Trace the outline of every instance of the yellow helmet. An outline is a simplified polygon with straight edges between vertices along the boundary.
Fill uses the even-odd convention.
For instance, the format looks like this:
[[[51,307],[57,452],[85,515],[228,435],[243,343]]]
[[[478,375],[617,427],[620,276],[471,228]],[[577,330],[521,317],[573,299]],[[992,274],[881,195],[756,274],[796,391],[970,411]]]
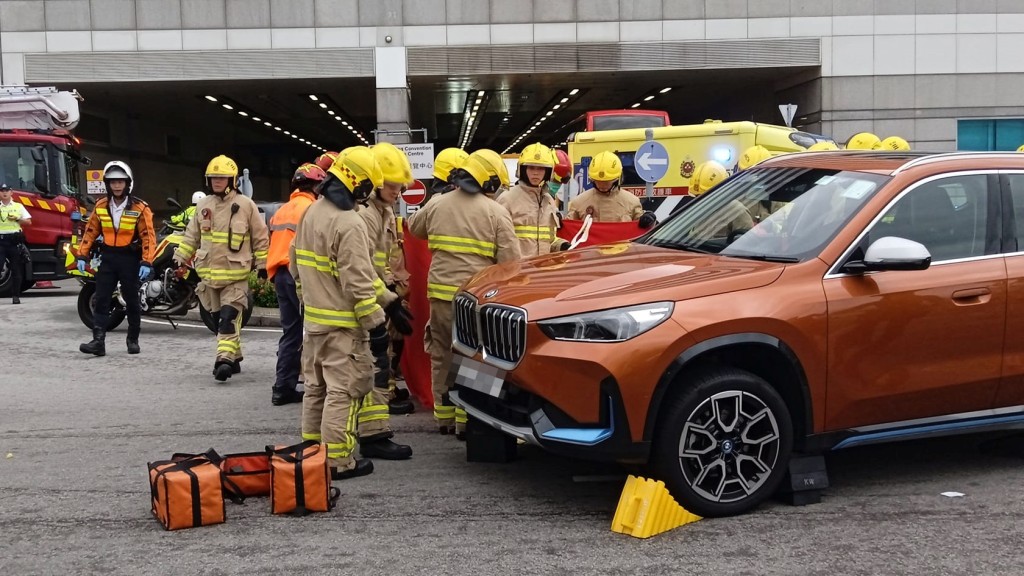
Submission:
[[[510,184],[507,169],[501,156],[495,151],[488,149],[482,149],[474,152],[468,156],[462,167],[458,169],[455,183],[459,188],[471,193],[496,193],[502,186],[506,187]]]
[[[436,157],[434,161],[433,174],[434,178],[447,182],[455,170],[462,167],[469,155],[462,149],[453,147],[442,150]]]
[[[236,162],[225,155],[220,155],[213,158],[208,164],[205,175],[207,178],[214,177],[227,177],[233,180],[237,177],[239,172]]]
[[[758,164],[763,161],[768,159],[773,156],[769,150],[763,146],[759,145],[755,145],[746,149],[740,157],[738,163],[739,170],[745,170]]]
[[[368,148],[364,146],[355,146],[342,151],[328,172],[335,177],[359,200],[368,198],[373,189],[382,187],[384,180],[383,173],[374,153]]]
[[[911,147],[907,141],[901,137],[897,136],[891,136],[886,138],[874,146],[874,150],[910,151]]]
[[[520,181],[529,182],[526,173],[526,167],[530,166],[543,167],[546,171],[543,180],[546,181],[550,180],[551,174],[555,163],[553,151],[549,148],[538,142],[525,147],[520,155],[518,162],[518,177]]]
[[[602,151],[593,157],[588,168],[588,178],[592,181],[614,181],[620,179],[623,171],[621,160],[614,152],[608,151]]]
[[[694,196],[698,196],[703,194],[726,179],[728,174],[724,166],[716,161],[706,161],[696,167],[690,180],[689,189],[690,194]]]
[[[388,142],[382,142],[374,145],[371,149],[381,169],[384,182],[388,182],[405,186],[409,184],[413,181],[411,165],[405,153],[394,145]]]
[[[809,147],[808,146],[807,151],[828,151],[839,150],[839,147],[835,143],[828,141],[824,141],[820,142],[817,142]]]
[[[847,141],[846,148],[849,150],[873,150],[881,141],[878,136],[872,133],[863,132],[854,135]]]
[[[1018,147],[1016,151],[1019,152],[1024,152],[1024,145],[1020,145],[1022,146]]]

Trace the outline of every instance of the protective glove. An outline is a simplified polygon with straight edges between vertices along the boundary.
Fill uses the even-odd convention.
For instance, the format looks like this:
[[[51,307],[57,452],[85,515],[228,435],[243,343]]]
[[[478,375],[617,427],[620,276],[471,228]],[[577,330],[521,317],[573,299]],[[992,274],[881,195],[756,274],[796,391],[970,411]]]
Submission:
[[[139,278],[140,282],[146,280],[150,275],[153,269],[149,265],[141,264],[139,271]]]
[[[268,276],[268,272],[265,268],[261,268],[257,270],[257,278],[261,280],[267,280]]]
[[[561,251],[567,251],[571,247],[571,243],[567,241],[562,241],[558,246],[558,250]]]
[[[657,223],[657,219],[654,213],[649,211],[645,211],[639,219],[638,223],[641,228],[646,229],[653,227]]]
[[[384,309],[387,316],[390,320],[397,331],[403,335],[407,336],[413,334],[413,328],[412,324],[413,318],[412,314],[402,305],[401,299],[396,299]]]
[[[389,339],[385,323],[369,330],[370,336],[369,344],[374,366],[374,387],[379,388],[387,388],[391,376],[390,361],[388,353],[389,345]]]
[[[86,273],[86,269],[87,263],[85,260],[81,259],[77,259],[76,264],[77,269],[79,273]]]
[[[369,331],[370,338],[369,342],[371,354],[376,358],[382,356],[386,357],[389,345],[389,341],[386,324],[382,323]]]

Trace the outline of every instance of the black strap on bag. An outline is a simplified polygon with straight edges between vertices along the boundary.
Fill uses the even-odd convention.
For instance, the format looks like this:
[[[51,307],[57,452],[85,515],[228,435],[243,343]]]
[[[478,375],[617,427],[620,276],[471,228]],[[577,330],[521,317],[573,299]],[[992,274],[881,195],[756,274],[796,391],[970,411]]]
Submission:
[[[190,489],[192,501],[192,505],[193,527],[202,526],[202,510],[200,489],[198,476],[191,470],[191,466],[183,467],[183,471],[190,477]]]
[[[196,459],[204,459],[210,462],[219,468],[224,458],[212,448],[200,454],[183,453],[176,453],[172,454],[171,461],[179,463]],[[222,470],[221,475],[222,491],[225,497],[236,504],[243,505],[246,497],[240,488],[232,481],[224,475]]]

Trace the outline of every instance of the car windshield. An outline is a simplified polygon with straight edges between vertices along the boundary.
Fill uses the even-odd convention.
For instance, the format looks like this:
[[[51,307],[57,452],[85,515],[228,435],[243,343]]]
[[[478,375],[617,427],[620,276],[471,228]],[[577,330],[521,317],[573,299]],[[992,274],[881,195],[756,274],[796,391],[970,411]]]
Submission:
[[[888,181],[889,177],[867,173],[824,169],[796,168],[754,168],[731,178],[639,240],[645,244],[698,252],[783,262],[795,262],[818,255],[822,249],[875,192]]]
[[[36,188],[34,182],[35,161],[32,154],[35,146],[31,145],[4,144],[0,146],[0,182],[18,190],[36,193],[41,193]]]

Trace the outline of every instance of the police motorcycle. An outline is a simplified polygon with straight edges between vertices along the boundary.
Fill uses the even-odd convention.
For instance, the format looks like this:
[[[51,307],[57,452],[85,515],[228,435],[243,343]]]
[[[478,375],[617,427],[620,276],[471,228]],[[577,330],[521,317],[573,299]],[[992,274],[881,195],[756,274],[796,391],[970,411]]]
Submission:
[[[202,307],[195,290],[200,281],[200,276],[192,266],[191,261],[180,269],[173,263],[173,253],[184,237],[186,223],[174,225],[165,220],[157,234],[157,244],[150,278],[140,283],[140,302],[142,315],[164,319],[176,329],[175,317],[182,318],[192,309],[199,305],[202,322],[212,332],[217,333],[218,325],[216,316]],[[66,258],[66,267],[69,274],[77,276],[82,288],[77,299],[77,308],[80,319],[86,327],[92,329],[96,296],[95,272],[101,264],[98,246],[102,244],[102,235],[95,243],[84,273],[78,271],[74,254],[78,246],[77,237],[72,239],[72,247]],[[119,283],[111,299],[111,308],[107,331],[113,330],[123,322],[127,313]],[[249,304],[243,314],[242,326],[246,325],[250,319],[253,306],[251,293]],[[183,208],[174,198],[167,198],[167,204],[180,212]]]

